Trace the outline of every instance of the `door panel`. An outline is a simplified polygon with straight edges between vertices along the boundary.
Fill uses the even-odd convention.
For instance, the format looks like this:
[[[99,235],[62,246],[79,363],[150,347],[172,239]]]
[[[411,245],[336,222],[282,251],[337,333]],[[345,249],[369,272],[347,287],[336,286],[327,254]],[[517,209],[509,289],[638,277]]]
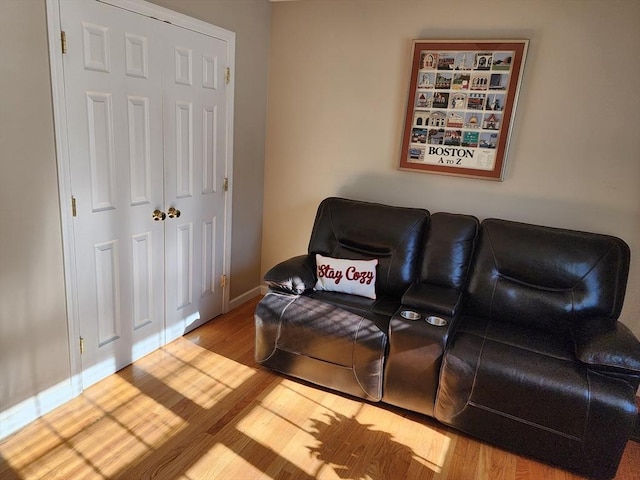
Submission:
[[[225,173],[226,141],[227,136],[225,119],[227,105],[223,65],[226,65],[226,42],[175,27],[170,26],[172,42],[166,46],[163,65],[164,119],[165,130],[170,133],[165,136],[165,195],[167,208],[173,207],[181,212],[180,217],[168,218],[166,222],[166,253],[167,329],[169,338],[174,338],[204,323],[222,312],[222,291],[220,280],[223,270],[224,229],[225,193],[223,187]]]
[[[164,210],[164,181],[162,139],[162,67],[161,48],[153,41],[156,21],[96,2],[63,1],[61,5],[61,21],[68,38],[68,53],[64,56],[65,84],[68,118],[72,192],[77,202],[77,214],[73,224],[76,249],[79,328],[84,344],[82,363],[84,388],[162,345],[164,320],[164,231],[162,222],[154,222],[151,215],[154,209]]]

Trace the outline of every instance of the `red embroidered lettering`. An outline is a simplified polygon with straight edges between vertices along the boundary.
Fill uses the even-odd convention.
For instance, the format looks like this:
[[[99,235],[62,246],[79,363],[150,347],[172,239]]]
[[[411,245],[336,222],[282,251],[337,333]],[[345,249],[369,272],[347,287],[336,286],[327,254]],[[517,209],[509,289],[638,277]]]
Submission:
[[[318,277],[323,278],[334,279],[336,286],[343,277],[343,272],[338,270],[338,271],[334,270],[330,265],[323,264],[318,267]]]
[[[362,284],[370,285],[373,279],[373,273],[364,271],[360,272],[356,270],[355,266],[351,266],[347,268],[346,275],[347,279],[353,281],[357,281]]]

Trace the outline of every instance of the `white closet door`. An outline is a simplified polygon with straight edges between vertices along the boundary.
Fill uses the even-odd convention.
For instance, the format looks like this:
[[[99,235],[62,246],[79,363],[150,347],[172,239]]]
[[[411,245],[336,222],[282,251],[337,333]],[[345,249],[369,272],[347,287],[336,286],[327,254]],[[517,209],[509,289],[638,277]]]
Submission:
[[[88,0],[66,0],[60,3],[62,29],[66,32],[67,50],[63,60],[67,116],[71,189],[77,205],[73,223],[76,263],[78,329],[85,352],[81,355],[82,383],[84,388],[127,365],[169,341],[222,313],[224,290],[221,285],[225,255],[226,208],[225,177],[229,152],[229,102],[225,75],[230,55],[228,42],[116,7]]]
[[[162,345],[164,320],[164,223],[152,219],[153,210],[164,210],[164,192],[162,105],[162,50],[157,36],[159,21],[96,2],[66,0],[60,3],[62,27],[66,33],[68,50],[63,59],[68,122],[72,193],[76,200],[76,216],[73,223],[76,251],[79,328],[84,348],[82,356],[83,384],[85,388]]]
[[[224,189],[227,149],[227,100],[225,78],[227,59],[227,42],[173,26],[168,26],[172,31],[163,53],[164,120],[165,196],[167,209],[174,208],[180,212],[180,217],[166,218],[166,315],[168,337],[172,339],[204,323],[222,312],[223,292],[221,277],[223,273],[225,216],[225,193]]]

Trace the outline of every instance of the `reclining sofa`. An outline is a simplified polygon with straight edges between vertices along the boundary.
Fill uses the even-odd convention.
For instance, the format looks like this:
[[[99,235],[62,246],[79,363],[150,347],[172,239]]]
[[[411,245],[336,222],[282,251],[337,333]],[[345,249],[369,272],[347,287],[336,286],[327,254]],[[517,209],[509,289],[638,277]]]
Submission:
[[[256,361],[270,369],[373,402],[383,402],[432,416],[442,423],[500,447],[593,478],[613,478],[638,415],[634,396],[640,382],[640,342],[618,319],[623,303],[629,267],[629,248],[622,240],[614,237],[494,219],[479,222],[475,217],[328,197],[318,209],[307,253],[273,266],[264,276],[269,290],[256,307]]]

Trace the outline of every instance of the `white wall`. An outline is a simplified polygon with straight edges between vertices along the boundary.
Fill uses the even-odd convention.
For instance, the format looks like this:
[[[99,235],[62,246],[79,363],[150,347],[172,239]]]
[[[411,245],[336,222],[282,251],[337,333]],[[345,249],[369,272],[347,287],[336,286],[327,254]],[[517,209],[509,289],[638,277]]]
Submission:
[[[632,248],[632,266],[622,319],[640,338],[640,134],[640,97],[638,89],[640,74],[640,2],[629,0],[335,0],[273,3],[269,79],[262,272],[284,258],[305,252],[317,205],[323,198],[331,195],[475,215],[480,218],[495,217],[610,234],[623,238]],[[432,38],[529,38],[530,42],[504,183],[397,171],[409,82],[411,41]]]

